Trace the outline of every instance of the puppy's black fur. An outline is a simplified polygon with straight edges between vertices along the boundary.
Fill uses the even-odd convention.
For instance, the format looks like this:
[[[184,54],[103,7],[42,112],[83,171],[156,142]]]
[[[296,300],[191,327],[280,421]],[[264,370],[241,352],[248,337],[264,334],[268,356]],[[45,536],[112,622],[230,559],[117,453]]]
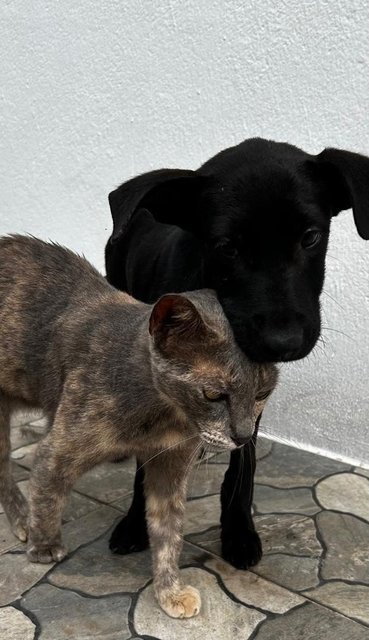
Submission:
[[[320,312],[319,297],[323,286],[325,258],[331,218],[344,209],[352,208],[357,229],[362,238],[369,239],[369,159],[361,155],[337,149],[326,149],[315,157],[291,145],[259,139],[251,139],[219,153],[197,170],[163,169],[136,177],[117,188],[109,197],[114,227],[106,248],[106,269],[109,282],[146,302],[154,302],[161,294],[210,287],[215,289],[240,346],[255,361],[288,361],[305,357],[314,346],[320,333]],[[261,545],[252,521],[251,510],[255,464],[254,445],[250,443],[243,456],[247,470],[239,474],[241,451],[234,452],[222,488],[222,550],[224,558],[239,568],[251,566],[261,558]],[[134,500],[129,512],[112,534],[111,548],[119,554],[144,548],[147,542],[141,472],[136,478]]]

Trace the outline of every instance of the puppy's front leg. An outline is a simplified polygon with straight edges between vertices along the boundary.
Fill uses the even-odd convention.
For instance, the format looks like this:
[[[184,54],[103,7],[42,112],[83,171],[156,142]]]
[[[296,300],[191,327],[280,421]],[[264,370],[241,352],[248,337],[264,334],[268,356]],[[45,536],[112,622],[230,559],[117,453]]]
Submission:
[[[178,565],[182,544],[183,519],[185,506],[187,481],[190,461],[195,452],[194,448],[185,447],[179,451],[164,453],[145,465],[146,512],[153,563],[154,585],[155,595],[161,607],[169,616],[177,618],[189,618],[198,614],[201,606],[200,594],[196,589],[188,585],[182,586],[179,575],[179,569]]]

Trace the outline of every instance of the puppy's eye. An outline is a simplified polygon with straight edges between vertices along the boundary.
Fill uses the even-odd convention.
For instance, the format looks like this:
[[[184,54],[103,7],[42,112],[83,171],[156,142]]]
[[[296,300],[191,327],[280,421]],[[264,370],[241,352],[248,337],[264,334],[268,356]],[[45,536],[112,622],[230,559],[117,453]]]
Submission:
[[[209,389],[203,389],[203,394],[206,399],[213,402],[225,400],[227,396],[226,395],[226,394],[221,392]]]
[[[322,234],[320,230],[316,228],[308,228],[303,235],[301,240],[301,244],[304,249],[310,249],[316,246],[319,242],[321,240]]]
[[[234,258],[237,254],[238,253],[237,249],[230,241],[226,240],[216,245],[215,250],[223,257],[229,259]]]

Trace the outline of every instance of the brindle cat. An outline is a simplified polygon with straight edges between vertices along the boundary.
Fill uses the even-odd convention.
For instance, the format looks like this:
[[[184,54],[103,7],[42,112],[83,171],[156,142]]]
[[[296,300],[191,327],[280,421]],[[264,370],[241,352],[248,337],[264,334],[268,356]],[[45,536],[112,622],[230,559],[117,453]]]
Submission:
[[[161,607],[172,617],[192,617],[200,611],[200,596],[195,588],[181,585],[178,566],[188,471],[200,447],[205,446],[213,450],[232,449],[252,437],[256,420],[276,382],[275,367],[251,364],[236,345],[231,329],[214,294],[209,290],[178,295],[164,295],[154,306],[141,303],[111,287],[88,262],[62,247],[29,237],[12,236],[0,239],[0,498],[14,533],[24,542],[28,537],[27,555],[31,561],[46,563],[63,559],[67,552],[61,542],[61,514],[72,485],[82,473],[99,463],[129,454],[146,461],[145,486],[148,522],[153,561],[154,589]],[[10,474],[9,414],[20,402],[43,408],[51,427],[38,445],[30,482],[29,516],[26,502]]]

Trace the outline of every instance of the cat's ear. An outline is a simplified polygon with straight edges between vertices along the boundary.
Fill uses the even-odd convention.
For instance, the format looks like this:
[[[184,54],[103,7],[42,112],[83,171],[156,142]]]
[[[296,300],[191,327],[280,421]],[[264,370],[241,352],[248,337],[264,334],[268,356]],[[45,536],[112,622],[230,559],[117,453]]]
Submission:
[[[140,209],[147,209],[157,221],[178,226],[195,234],[200,228],[199,219],[200,212],[199,201],[203,188],[209,182],[209,178],[198,175],[195,171],[178,169],[160,169],[137,176],[124,183],[109,194],[109,203],[113,220],[113,232],[109,242],[114,243],[122,237],[136,211]]]
[[[325,185],[330,203],[332,215],[336,215],[343,210],[352,208],[356,227],[359,234],[363,239],[369,240],[369,158],[360,154],[333,148],[327,148],[315,157],[318,162],[317,167]]]
[[[149,331],[157,347],[167,350],[176,349],[179,345],[184,346],[188,345],[189,340],[200,340],[204,338],[206,333],[206,326],[195,306],[189,299],[182,295],[176,294],[168,294],[161,297],[154,306],[149,321]]]

